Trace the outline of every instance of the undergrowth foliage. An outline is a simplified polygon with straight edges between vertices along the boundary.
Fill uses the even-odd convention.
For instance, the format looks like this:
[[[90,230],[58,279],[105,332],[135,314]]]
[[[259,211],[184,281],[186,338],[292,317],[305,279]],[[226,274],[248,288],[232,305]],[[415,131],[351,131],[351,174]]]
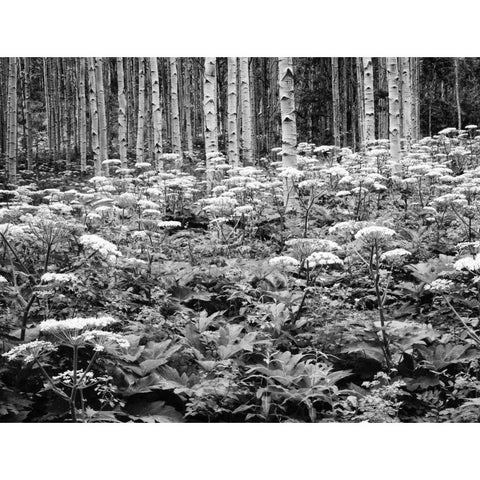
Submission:
[[[212,171],[206,171],[200,160],[179,167],[178,158],[166,153],[162,172],[146,161],[123,169],[109,159],[109,175],[82,180],[75,171],[57,179],[47,178],[0,191],[0,300],[1,304],[0,419],[6,422],[201,422],[470,422],[479,420],[480,369],[480,139],[470,125],[468,132],[446,129],[430,139],[426,137],[403,152],[400,165],[392,165],[386,141],[371,143],[363,154],[328,146],[298,145],[297,167],[284,168],[276,161],[277,148],[256,166],[233,168],[220,153],[212,156]],[[294,207],[285,208],[285,184]]]

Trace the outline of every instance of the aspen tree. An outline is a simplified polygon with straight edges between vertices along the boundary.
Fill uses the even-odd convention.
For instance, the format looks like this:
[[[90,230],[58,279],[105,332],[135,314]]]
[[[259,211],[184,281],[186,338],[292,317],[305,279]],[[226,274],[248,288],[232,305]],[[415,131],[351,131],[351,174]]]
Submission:
[[[296,114],[295,109],[293,61],[291,57],[278,57],[278,76],[281,118],[282,140],[282,166],[286,168],[291,167],[295,168],[297,164],[296,150],[297,142]],[[296,201],[293,182],[291,178],[286,177],[284,184],[284,204],[287,209],[296,205]]]
[[[184,64],[184,74],[185,80],[183,83],[183,93],[185,113],[185,129],[187,148],[188,153],[191,155],[193,154],[193,145],[192,122],[192,79],[191,60],[188,58],[186,58]]]
[[[411,57],[411,67],[412,89],[412,106],[411,110],[412,118],[412,132],[413,138],[416,142],[420,137],[420,112],[419,89],[419,64],[420,60],[419,58]]]
[[[228,130],[228,158],[231,165],[238,167],[239,165],[238,131],[237,116],[237,57],[228,57],[228,88],[227,95],[228,99],[227,104]]]
[[[99,134],[100,156],[100,161],[102,164],[106,160],[108,156],[107,133],[107,128],[105,104],[104,79],[103,78],[103,57],[96,57],[96,71],[97,93],[98,112],[99,124]],[[107,164],[106,170],[108,174],[109,169]]]
[[[89,95],[90,114],[91,124],[91,136],[92,150],[94,162],[94,167],[95,175],[98,176],[102,174],[102,167],[100,154],[99,131],[99,118],[97,102],[96,80],[95,61],[94,57],[88,57],[88,73]]]
[[[364,126],[365,130],[364,137],[364,141],[367,143],[375,140],[375,119],[374,96],[373,62],[371,57],[363,57],[363,64],[364,74],[363,78],[364,94],[365,119]]]
[[[240,71],[240,91],[241,103],[242,137],[242,154],[244,162],[251,165],[253,159],[252,150],[253,146],[252,129],[251,107],[250,88],[249,65],[249,57],[239,57]]]
[[[31,60],[27,57],[25,60],[25,117],[26,139],[26,150],[27,168],[29,171],[33,170],[33,161],[32,140],[33,140],[31,108]]]
[[[377,115],[378,121],[378,138],[387,139],[389,135],[388,130],[388,89],[387,74],[386,57],[378,57],[378,90],[379,94],[378,103],[378,111]]]
[[[52,151],[52,139],[51,116],[50,99],[49,86],[48,63],[48,59],[44,57],[43,60],[43,72],[44,94],[44,98],[45,108],[46,116],[45,114],[47,137],[47,146],[48,154],[51,155]]]
[[[139,78],[138,101],[138,111],[137,130],[136,153],[136,160],[138,164],[144,161],[144,157],[145,119],[145,73],[144,60],[141,56],[139,59]]]
[[[8,87],[9,109],[8,113],[9,123],[8,148],[8,179],[11,184],[17,184],[17,130],[18,126],[17,121],[18,108],[17,95],[17,57],[10,57],[9,62],[9,78]]]
[[[339,76],[338,57],[332,57],[332,79],[333,119],[333,131],[334,143],[336,147],[340,147],[340,109],[339,86]]]
[[[462,121],[461,106],[460,99],[459,76],[459,58],[455,56],[454,60],[454,64],[455,86],[455,94],[457,114],[457,126],[458,130],[461,130],[462,126]]]
[[[152,91],[152,106],[153,140],[153,148],[155,164],[158,170],[162,170],[163,166],[162,155],[163,151],[162,142],[162,112],[160,100],[160,88],[158,68],[158,62],[156,57],[150,57],[150,64],[151,79]]]
[[[118,91],[118,140],[119,154],[122,168],[125,168],[127,164],[127,117],[126,112],[127,104],[125,88],[124,73],[124,63],[122,57],[116,57]]]
[[[347,84],[347,58],[343,58],[342,65],[342,93],[344,101],[339,104],[342,106],[341,119],[342,117],[341,123],[343,128],[341,137],[342,139],[342,147],[347,147],[348,143],[348,122],[347,124],[348,116],[348,108],[349,102]]]
[[[77,61],[78,94],[79,103],[79,107],[78,111],[79,115],[78,126],[79,131],[80,153],[80,168],[82,173],[86,171],[87,161],[87,128],[86,107],[85,84],[85,58],[79,58]]]
[[[135,85],[135,70],[132,64],[135,59],[127,58],[125,60],[126,85],[127,105],[127,134],[128,140],[127,144],[131,149],[136,143],[136,108],[135,99],[137,99]]]
[[[218,146],[217,113],[215,93],[216,73],[215,65],[216,61],[216,57],[206,57],[205,60],[204,85],[204,98],[203,102],[205,123],[204,131],[205,139],[205,149],[207,154],[218,151]]]
[[[403,134],[406,141],[406,146],[409,150],[412,142],[412,87],[410,63],[410,59],[407,57],[401,57],[402,73],[402,104],[403,114],[402,118],[403,124]]]
[[[400,111],[399,90],[398,85],[399,81],[397,57],[388,57],[387,62],[387,77],[389,93],[389,129],[390,151],[391,156],[395,171],[399,169],[400,155]]]
[[[173,56],[170,60],[170,83],[171,93],[170,97],[171,105],[171,134],[172,152],[182,156],[182,151],[180,133],[180,116],[179,112],[178,89],[177,59]]]
[[[358,107],[357,112],[357,119],[359,138],[360,148],[363,150],[365,146],[365,104],[364,91],[363,64],[362,57],[356,57],[356,74],[357,96],[357,103]]]

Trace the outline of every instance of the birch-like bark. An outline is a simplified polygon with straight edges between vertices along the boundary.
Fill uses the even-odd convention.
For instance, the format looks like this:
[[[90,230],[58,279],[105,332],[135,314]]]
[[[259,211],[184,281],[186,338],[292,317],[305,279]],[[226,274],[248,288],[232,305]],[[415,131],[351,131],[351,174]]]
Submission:
[[[402,94],[403,114],[402,118],[403,124],[403,133],[406,143],[406,149],[409,150],[411,145],[413,136],[412,133],[412,82],[410,64],[410,57],[401,57],[402,73]]]
[[[365,146],[365,109],[363,69],[363,64],[362,57],[356,57],[356,67],[357,101],[357,120],[358,130],[360,149],[363,150]]]
[[[185,113],[185,130],[187,147],[187,151],[190,156],[193,154],[193,145],[192,122],[192,79],[191,60],[188,58],[186,58],[184,64],[184,72],[183,93]]]
[[[27,169],[32,172],[33,168],[33,152],[32,143],[33,139],[32,134],[32,126],[31,103],[31,62],[30,58],[26,57],[25,60],[25,115],[26,149]]]
[[[92,57],[88,57],[88,72],[89,94],[90,115],[91,123],[91,139],[95,175],[99,177],[102,173],[102,167],[100,154],[99,131],[99,118],[97,100],[96,80],[95,63],[95,59]]]
[[[52,139],[51,116],[50,96],[49,87],[49,78],[48,59],[44,57],[43,60],[43,71],[44,93],[45,114],[47,137],[47,149],[50,157],[52,153]]]
[[[9,127],[8,150],[8,178],[10,184],[17,184],[17,130],[18,126],[17,121],[18,110],[17,91],[17,57],[10,57],[9,62],[9,78],[8,87],[9,109]]]
[[[138,102],[137,138],[136,145],[136,162],[139,163],[143,162],[144,160],[145,118],[145,75],[144,58],[140,57],[139,60],[139,79]]]
[[[125,87],[124,63],[122,57],[117,57],[116,60],[117,71],[118,89],[118,140],[119,154],[122,168],[127,167],[127,151],[128,147],[127,140],[127,115],[126,111],[127,107],[127,103]]]
[[[163,166],[162,155],[163,151],[162,142],[162,112],[160,100],[160,88],[158,68],[158,62],[156,57],[150,57],[150,67],[152,91],[152,112],[153,134],[153,148],[155,165],[158,170],[163,170]]]
[[[79,106],[78,112],[79,112],[78,126],[79,130],[80,152],[80,168],[82,173],[86,172],[87,162],[87,129],[86,106],[85,83],[85,58],[79,58],[77,62],[78,90]]]
[[[281,117],[282,143],[282,163],[283,167],[292,167],[296,168],[297,164],[296,150],[297,142],[296,114],[295,109],[293,59],[291,57],[278,57],[278,76]],[[293,182],[291,178],[286,177],[284,181],[284,204],[287,210],[296,206],[297,201]]]
[[[106,113],[105,106],[105,96],[103,74],[103,57],[96,57],[96,71],[97,93],[98,112],[99,122],[99,134],[100,156],[100,161],[103,166],[103,161],[107,160],[108,156],[107,131]],[[106,170],[108,174],[109,169],[107,164]]]
[[[204,119],[205,129],[204,133],[205,137],[205,149],[207,154],[219,151],[218,150],[218,146],[217,113],[215,93],[216,73],[216,57],[206,57],[205,60],[204,85],[204,97],[203,101],[204,113]]]
[[[375,140],[375,119],[374,96],[374,87],[373,68],[372,57],[363,57],[364,81],[364,94],[365,116],[364,129],[365,127],[364,141],[367,143]]]
[[[238,100],[237,89],[237,57],[230,57],[227,59],[228,63],[228,71],[227,112],[228,134],[228,157],[230,164],[235,167],[239,166],[238,130],[237,116],[237,104]]]
[[[172,152],[182,156],[182,151],[180,133],[180,120],[178,96],[178,83],[177,60],[174,56],[170,60],[170,78],[171,94],[170,98],[171,104],[171,134]]]
[[[340,108],[339,85],[339,76],[338,57],[332,57],[332,93],[333,125],[333,131],[334,143],[336,147],[340,147]]]
[[[462,126],[462,122],[461,105],[460,98],[459,75],[459,59],[458,57],[454,57],[454,64],[455,86],[455,96],[456,100],[457,118],[457,126],[458,130],[461,130]]]
[[[249,66],[249,57],[239,57],[240,71],[240,95],[241,99],[242,143],[242,153],[244,164],[251,164],[253,160],[252,150],[253,146],[251,109],[250,87]]]
[[[395,172],[399,170],[400,154],[400,112],[399,91],[398,87],[399,79],[397,59],[396,57],[388,57],[387,62],[387,77],[389,93],[389,130],[390,152],[394,167]]]

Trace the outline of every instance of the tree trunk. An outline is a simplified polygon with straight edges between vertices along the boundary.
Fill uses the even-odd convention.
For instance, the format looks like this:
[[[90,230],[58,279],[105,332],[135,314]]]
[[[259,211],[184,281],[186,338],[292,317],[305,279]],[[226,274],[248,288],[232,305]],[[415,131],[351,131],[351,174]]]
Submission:
[[[252,152],[253,141],[252,140],[252,126],[251,111],[250,88],[249,65],[249,61],[248,57],[239,57],[240,69],[240,87],[241,109],[242,155],[244,164],[252,164],[253,159]]]
[[[397,58],[395,57],[388,57],[387,62],[387,77],[389,93],[389,129],[390,151],[391,156],[394,166],[394,170],[398,172],[399,168],[398,165],[400,161],[400,112],[399,91],[398,86],[399,80]]]
[[[124,62],[122,57],[117,57],[116,60],[117,72],[118,94],[118,141],[119,155],[121,163],[121,167],[124,168],[127,166],[127,153],[128,149],[127,136],[127,103],[125,86]]]
[[[33,156],[32,139],[33,141],[32,132],[31,99],[31,60],[27,57],[25,61],[25,112],[26,152],[27,168],[31,172],[33,169]]]
[[[87,162],[87,128],[86,107],[85,84],[85,58],[79,58],[77,61],[78,88],[79,108],[79,118],[78,122],[80,147],[80,168],[82,173],[86,172]]]
[[[340,147],[340,109],[339,86],[339,78],[338,57],[334,57],[331,59],[332,63],[332,87],[333,109],[333,131],[334,143],[336,147]]]
[[[158,62],[156,57],[150,57],[150,64],[151,79],[152,91],[152,112],[153,134],[153,144],[154,160],[157,170],[163,170],[163,166],[162,155],[163,151],[162,142],[162,112],[160,100],[160,88],[158,68]]]
[[[88,79],[89,87],[89,99],[90,109],[91,127],[92,149],[95,175],[99,177],[102,173],[102,166],[100,154],[99,131],[99,117],[97,101],[97,96],[95,64],[95,59],[89,56],[88,60],[89,80]]]
[[[371,57],[363,57],[364,81],[364,94],[365,116],[364,129],[365,127],[364,140],[366,144],[375,140],[375,119],[374,96],[374,88],[373,65]]]
[[[186,58],[184,64],[184,75],[185,79],[183,83],[183,93],[185,113],[185,133],[186,137],[187,149],[189,156],[193,155],[193,145],[192,122],[192,79],[191,60],[188,58]]]
[[[365,106],[364,87],[363,70],[363,66],[362,57],[356,57],[357,100],[358,109],[357,110],[357,119],[359,139],[360,148],[362,151],[365,147]]]
[[[280,107],[281,113],[282,145],[282,166],[286,168],[297,166],[296,148],[297,144],[297,135],[295,105],[294,90],[294,81],[293,62],[291,57],[278,57],[278,63]],[[285,178],[284,183],[284,204],[287,210],[296,206],[296,202],[294,186],[291,178]]]
[[[457,109],[457,125],[458,130],[462,130],[462,124],[461,103],[460,98],[459,75],[459,58],[455,56],[454,61],[455,86],[456,109]]]
[[[227,106],[228,128],[228,158],[231,165],[235,167],[239,166],[238,130],[237,117],[237,57],[228,57],[228,90],[227,95],[228,99]]]
[[[18,126],[17,121],[18,108],[17,93],[17,57],[10,57],[9,62],[9,78],[8,87],[9,109],[8,115],[9,119],[8,153],[8,182],[12,184],[17,184],[17,130]]]
[[[171,94],[170,98],[171,102],[171,132],[172,136],[171,140],[172,148],[172,152],[181,156],[182,158],[182,150],[180,134],[180,118],[179,113],[178,90],[177,58],[173,57],[170,60],[170,80]],[[181,166],[181,161],[180,163],[175,166]]]
[[[104,161],[108,158],[107,129],[105,102],[104,82],[103,77],[103,57],[96,57],[96,71],[97,93],[99,128],[100,161],[102,165]],[[107,164],[106,169],[108,175],[109,169]]]
[[[412,142],[412,82],[410,64],[410,57],[402,57],[401,61],[402,69],[402,92],[403,114],[403,132],[406,144],[406,149],[409,150]]]
[[[139,60],[139,78],[138,101],[138,111],[137,130],[136,153],[136,162],[141,164],[144,160],[145,118],[145,75],[144,58],[140,57]]]

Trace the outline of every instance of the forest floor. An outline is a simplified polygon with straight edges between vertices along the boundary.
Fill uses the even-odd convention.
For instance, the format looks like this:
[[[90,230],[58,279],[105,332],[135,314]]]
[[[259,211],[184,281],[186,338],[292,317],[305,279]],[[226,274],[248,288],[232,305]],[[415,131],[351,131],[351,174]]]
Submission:
[[[435,137],[424,139],[404,153],[399,166],[392,164],[384,141],[379,141],[364,154],[326,146],[299,145],[298,168],[282,168],[273,153],[261,166],[233,168],[218,154],[208,194],[204,169],[165,155],[165,170],[160,172],[145,161],[124,169],[109,160],[109,176],[84,177],[70,171],[55,174],[41,164],[36,175],[23,173],[18,186],[0,190],[0,300],[3,312],[0,318],[0,420],[6,422],[468,422],[479,421],[480,367],[479,362],[480,272],[480,141],[470,133],[450,130]]]

